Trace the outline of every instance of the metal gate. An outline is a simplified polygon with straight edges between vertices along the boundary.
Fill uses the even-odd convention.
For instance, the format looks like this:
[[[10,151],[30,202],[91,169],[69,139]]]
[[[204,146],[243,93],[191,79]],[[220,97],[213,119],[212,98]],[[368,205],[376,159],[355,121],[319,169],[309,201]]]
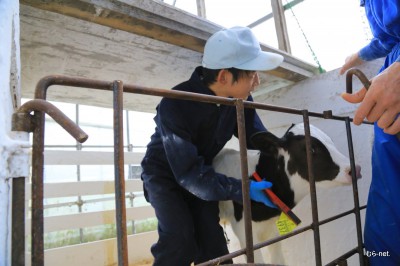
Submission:
[[[111,82],[55,75],[42,78],[36,86],[35,99],[27,102],[21,106],[13,116],[12,131],[18,131],[33,132],[32,173],[32,226],[31,239],[32,252],[31,263],[36,266],[44,265],[43,224],[43,164],[45,112],[49,115],[77,140],[82,143],[88,138],[87,134],[57,108],[46,100],[47,89],[53,85],[87,88],[113,92],[114,132],[114,161],[118,259],[118,265],[128,266],[128,259],[126,219],[123,140],[123,93],[132,93],[227,105],[236,107],[240,151],[246,243],[246,247],[224,256],[198,265],[217,265],[223,261],[245,254],[247,258],[248,265],[254,265],[254,250],[267,246],[312,229],[314,238],[315,260],[317,266],[322,265],[319,226],[353,213],[355,218],[357,237],[357,246],[326,265],[347,265],[347,259],[355,254],[359,256],[360,265],[365,265],[366,261],[363,252],[362,232],[360,210],[367,206],[360,207],[359,201],[351,130],[350,123],[352,119],[348,117],[334,116],[330,110],[320,113],[265,104],[245,101],[236,99],[185,92],[143,87],[125,84],[120,81]],[[246,139],[244,127],[244,108],[258,109],[293,114],[302,116],[305,127],[306,149],[311,198],[312,214],[312,224],[282,236],[260,243],[253,245],[251,219],[246,143]],[[350,210],[321,221],[318,217],[316,189],[312,167],[310,128],[309,117],[315,117],[342,121],[346,124],[347,139],[351,168],[354,204],[354,208]],[[24,197],[25,193],[25,179],[22,177],[13,179],[12,265],[24,265],[25,247],[24,233],[25,223]],[[364,83],[369,81],[359,70],[348,71],[347,78],[347,89],[351,92],[352,75],[355,74]]]

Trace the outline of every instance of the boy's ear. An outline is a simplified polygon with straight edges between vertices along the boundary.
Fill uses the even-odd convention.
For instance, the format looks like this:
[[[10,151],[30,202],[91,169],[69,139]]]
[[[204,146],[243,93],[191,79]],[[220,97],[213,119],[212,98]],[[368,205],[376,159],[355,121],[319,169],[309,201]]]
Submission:
[[[229,72],[225,69],[221,69],[218,73],[217,78],[217,82],[221,83],[222,84],[226,84],[227,80],[228,80],[228,76],[227,75]]]

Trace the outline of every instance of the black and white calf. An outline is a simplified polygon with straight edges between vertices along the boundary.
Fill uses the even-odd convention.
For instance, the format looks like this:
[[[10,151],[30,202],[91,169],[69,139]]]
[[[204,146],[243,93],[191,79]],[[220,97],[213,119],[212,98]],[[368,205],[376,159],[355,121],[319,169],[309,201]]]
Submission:
[[[258,150],[248,150],[248,159],[249,177],[255,171],[264,179],[273,183],[272,189],[275,193],[289,208],[293,208],[299,201],[309,193],[308,173],[307,166],[306,148],[303,124],[298,124],[290,128],[281,139],[268,132],[258,133],[252,137],[253,146]],[[351,184],[351,173],[350,160],[338,151],[330,138],[323,132],[314,126],[310,125],[312,149],[313,171],[317,187],[331,187],[346,184]],[[252,217],[253,239],[254,243],[262,242],[279,234],[274,224],[281,212],[277,209],[270,208],[260,203],[252,202]],[[243,206],[235,202],[229,201],[220,202],[220,213],[221,221],[228,221],[239,240],[241,247],[245,246],[244,224],[243,217]],[[224,149],[214,160],[214,167],[217,172],[241,179],[240,172],[240,156],[237,150]],[[271,263],[284,263],[279,243],[269,247]],[[263,262],[261,252],[255,251],[255,262]],[[360,178],[360,166],[356,165],[356,176]]]

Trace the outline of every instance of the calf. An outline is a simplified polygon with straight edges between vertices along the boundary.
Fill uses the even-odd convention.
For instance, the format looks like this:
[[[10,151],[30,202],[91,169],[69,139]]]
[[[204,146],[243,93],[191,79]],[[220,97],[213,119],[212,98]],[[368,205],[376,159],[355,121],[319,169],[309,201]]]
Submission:
[[[256,171],[261,177],[273,183],[272,190],[289,208],[293,208],[309,191],[306,148],[303,124],[298,124],[289,128],[283,137],[279,138],[269,132],[258,133],[251,138],[252,144],[257,150],[247,150],[249,177]],[[351,184],[351,169],[349,159],[337,150],[332,141],[326,134],[310,124],[313,167],[313,172],[317,187],[330,187],[342,184]],[[260,203],[252,201],[252,226],[254,243],[263,242],[277,235],[277,230],[275,226],[275,222],[280,214],[278,209],[270,208]],[[220,215],[221,221],[227,221],[231,224],[233,231],[238,238],[241,246],[245,247],[245,240],[243,214],[243,206],[233,201],[222,201],[220,205]],[[214,160],[213,164],[216,171],[223,174],[241,179],[240,172],[240,154],[237,150],[223,149]],[[271,254],[271,263],[284,263],[279,243],[268,248]],[[263,262],[261,254],[259,250],[255,252],[255,262]],[[360,166],[356,165],[356,177],[360,178]]]

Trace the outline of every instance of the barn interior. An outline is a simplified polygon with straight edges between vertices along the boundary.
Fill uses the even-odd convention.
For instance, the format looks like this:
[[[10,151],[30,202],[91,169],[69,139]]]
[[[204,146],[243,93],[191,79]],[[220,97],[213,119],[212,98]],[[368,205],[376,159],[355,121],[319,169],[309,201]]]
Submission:
[[[207,0],[190,0],[195,8],[190,12],[179,7],[179,1],[145,0],[19,0],[21,78],[20,89],[13,92],[14,107],[20,105],[20,101],[34,100],[37,83],[44,77],[62,75],[111,82],[119,79],[125,84],[168,90],[180,82],[187,80],[195,67],[201,65],[204,44],[211,35],[224,27],[208,18]],[[78,144],[50,119],[46,118],[47,129],[46,138],[53,138],[46,142],[45,165],[49,170],[48,175],[55,178],[44,185],[49,208],[57,208],[62,205],[66,213],[58,216],[48,211],[44,229],[48,237],[63,238],[73,229],[78,236],[78,244],[45,248],[44,257],[47,265],[117,265],[118,253],[115,237],[102,239],[84,240],[86,227],[112,224],[116,212],[105,205],[101,211],[95,206],[89,206],[97,195],[113,198],[113,183],[108,175],[105,181],[95,179],[79,180],[80,174],[106,176],[98,170],[106,165],[112,170],[113,159],[111,139],[102,140],[102,130],[112,131],[112,123],[108,126],[108,114],[103,113],[103,108],[111,110],[113,103],[112,92],[56,85],[47,91],[47,100],[55,103],[77,120],[78,106],[99,107],[98,113],[80,121],[81,125],[89,129],[89,141],[93,138],[98,142],[94,145]],[[301,5],[304,0],[282,1],[282,0],[265,1],[269,11],[261,17],[254,17],[246,26],[256,29],[258,25],[268,22],[273,30],[269,34],[275,44],[260,42],[262,50],[281,54],[284,58],[282,65],[276,69],[259,73],[261,83],[253,94],[255,102],[318,112],[328,111],[338,116],[351,116],[356,108],[340,101],[339,97],[345,86],[345,76],[339,76],[337,68],[326,73],[318,63],[292,55],[290,41],[284,13],[294,6]],[[136,205],[135,200],[143,196],[141,180],[136,177],[126,182],[127,198],[133,204],[128,206],[128,223],[129,265],[151,265],[152,259],[150,248],[157,238],[154,214],[150,206]],[[353,217],[347,217],[324,227],[321,243],[323,264],[328,263],[357,245],[357,226]],[[372,129],[368,124],[353,129],[356,159],[362,167],[363,179],[359,181],[360,202],[365,205],[371,170],[369,163]],[[318,192],[320,218],[324,219],[348,210],[353,205],[353,189],[349,186]],[[288,264],[299,261],[307,265],[315,265],[313,236],[311,232],[305,237],[294,237],[292,241],[284,242],[285,254]],[[148,95],[124,94],[123,110],[147,113],[148,121],[152,118],[160,98]],[[345,126],[341,122],[312,118],[311,122],[323,128],[344,153],[348,154]],[[269,129],[281,135],[293,122],[302,122],[303,117],[262,111],[260,117],[269,123]],[[143,154],[143,146],[129,143],[129,136],[125,154],[128,179],[136,174]],[[312,223],[310,209],[310,196],[295,212],[303,216],[304,226]],[[31,265],[30,238],[31,222],[28,217],[26,223],[26,250],[25,265]],[[55,182],[63,166],[71,167],[75,180]],[[379,69],[380,62],[371,62],[360,67],[369,77]],[[152,226],[147,232],[137,232],[141,220]],[[360,259],[355,255],[348,261],[349,265],[358,265]],[[27,183],[26,205],[29,209],[30,187]],[[239,249],[239,245],[232,237],[231,251]],[[247,259],[243,255],[234,263],[245,263]],[[289,252],[293,247],[302,248],[302,252]],[[115,233],[115,225],[105,229]],[[339,195],[341,199],[335,203],[331,200]],[[68,139],[68,146],[58,140]],[[65,202],[53,198],[70,198]],[[355,79],[355,86],[360,86],[360,82]],[[238,143],[232,142],[231,146],[236,148]],[[102,141],[101,153],[98,144]],[[339,240],[344,245],[335,245]]]

